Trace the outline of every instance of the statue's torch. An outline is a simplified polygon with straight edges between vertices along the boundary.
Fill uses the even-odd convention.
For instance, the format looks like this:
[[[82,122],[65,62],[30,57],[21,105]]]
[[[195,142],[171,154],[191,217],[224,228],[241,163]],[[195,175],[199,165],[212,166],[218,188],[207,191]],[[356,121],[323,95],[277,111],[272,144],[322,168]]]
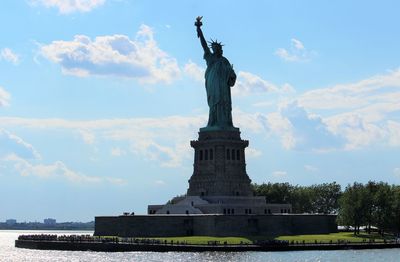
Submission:
[[[200,26],[201,28],[202,24],[201,20],[203,16],[198,16],[196,19],[195,26],[199,28]]]
[[[202,21],[201,23],[202,16],[198,16],[196,19],[195,25],[197,28],[197,36],[200,37],[201,30],[200,28],[202,25]]]

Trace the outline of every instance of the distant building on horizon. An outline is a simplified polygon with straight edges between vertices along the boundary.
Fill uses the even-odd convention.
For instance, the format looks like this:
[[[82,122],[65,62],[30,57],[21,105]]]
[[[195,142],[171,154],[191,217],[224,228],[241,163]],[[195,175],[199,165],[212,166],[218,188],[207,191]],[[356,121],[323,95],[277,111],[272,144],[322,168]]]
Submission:
[[[50,218],[46,218],[48,219],[44,219],[44,224],[47,225],[56,225],[56,219]]]
[[[17,222],[17,220],[15,219],[7,219],[6,222],[7,225],[15,225]]]

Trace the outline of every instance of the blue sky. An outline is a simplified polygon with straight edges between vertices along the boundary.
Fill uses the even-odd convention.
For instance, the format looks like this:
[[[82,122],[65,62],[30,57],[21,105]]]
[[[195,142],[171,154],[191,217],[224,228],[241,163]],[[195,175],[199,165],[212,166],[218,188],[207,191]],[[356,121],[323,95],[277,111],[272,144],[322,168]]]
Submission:
[[[242,138],[251,141],[247,152],[247,171],[253,182],[286,182],[303,185],[336,181],[344,186],[355,181],[380,180],[396,184],[400,183],[400,21],[398,1],[284,1],[147,1],[109,0],[7,0],[1,2],[0,17],[1,30],[0,45],[0,221],[10,218],[29,221],[52,217],[60,221],[91,221],[95,215],[116,215],[126,211],[145,213],[148,204],[164,203],[174,196],[185,193],[192,170],[193,152],[188,141],[196,139],[198,130],[206,124],[208,111],[203,78],[205,63],[194,25],[195,17],[203,15],[203,30],[207,39],[217,39],[225,44],[224,54],[234,66],[238,79],[232,91],[234,125],[241,129]]]

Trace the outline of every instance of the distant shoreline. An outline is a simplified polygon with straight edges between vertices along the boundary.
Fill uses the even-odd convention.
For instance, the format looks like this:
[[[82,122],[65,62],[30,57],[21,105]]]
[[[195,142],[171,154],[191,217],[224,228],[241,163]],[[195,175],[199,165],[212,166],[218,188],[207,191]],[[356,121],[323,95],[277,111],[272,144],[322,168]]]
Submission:
[[[69,222],[65,223],[58,223],[54,225],[46,225],[42,223],[19,223],[12,225],[0,224],[0,230],[79,230],[90,231],[94,231],[94,224],[93,222],[85,223],[72,223]]]
[[[87,223],[79,222],[67,222],[51,224],[37,223],[39,222],[18,223],[12,224],[0,223],[0,230],[75,230],[90,231],[94,231],[94,223],[93,221],[91,222],[85,222]]]
[[[17,229],[11,228],[13,229],[5,228],[0,228],[0,231],[28,231],[26,230],[33,231],[85,231],[92,232],[94,231],[94,227],[93,229],[72,228],[73,229],[67,228],[68,229],[56,228],[25,228]]]

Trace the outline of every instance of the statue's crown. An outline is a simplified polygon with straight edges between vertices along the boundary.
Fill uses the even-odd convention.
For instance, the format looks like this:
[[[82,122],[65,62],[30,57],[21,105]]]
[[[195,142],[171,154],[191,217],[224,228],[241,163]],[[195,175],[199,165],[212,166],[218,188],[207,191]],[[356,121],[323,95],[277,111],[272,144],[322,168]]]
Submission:
[[[219,46],[220,47],[224,46],[220,41],[219,43],[216,39],[215,41],[211,39],[212,40],[208,42],[210,47],[215,46]]]

